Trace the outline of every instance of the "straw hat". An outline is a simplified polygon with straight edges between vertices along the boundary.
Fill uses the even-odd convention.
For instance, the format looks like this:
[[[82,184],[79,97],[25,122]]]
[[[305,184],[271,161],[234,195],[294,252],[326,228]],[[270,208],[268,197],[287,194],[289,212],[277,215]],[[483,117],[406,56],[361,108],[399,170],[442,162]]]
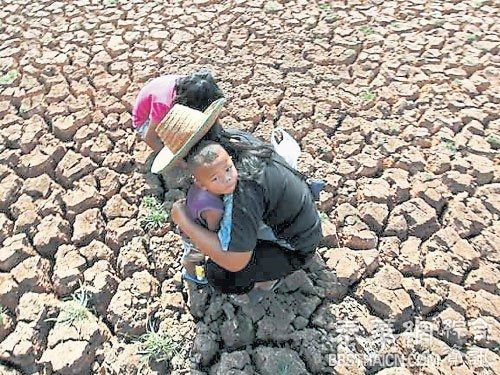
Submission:
[[[155,158],[151,168],[151,173],[158,173],[164,169],[172,166],[174,162],[186,156],[191,148],[205,135],[216,121],[226,100],[222,98],[215,101],[203,112],[179,104],[175,104],[161,123],[157,126],[156,131],[164,146]]]

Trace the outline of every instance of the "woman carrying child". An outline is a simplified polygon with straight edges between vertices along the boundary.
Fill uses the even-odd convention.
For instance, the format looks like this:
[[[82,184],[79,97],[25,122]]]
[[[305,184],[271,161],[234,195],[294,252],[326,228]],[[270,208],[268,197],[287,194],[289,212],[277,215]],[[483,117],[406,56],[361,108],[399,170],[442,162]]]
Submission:
[[[210,182],[204,186],[208,192],[221,196],[224,203],[224,212],[218,233],[211,231],[193,220],[183,200],[176,202],[171,211],[172,219],[198,250],[210,258],[206,266],[206,275],[209,283],[223,293],[242,295],[240,301],[244,302],[260,300],[263,292],[275,288],[281,278],[295,271],[305,267],[314,254],[322,236],[320,219],[310,190],[305,181],[275,152],[270,144],[260,141],[247,133],[235,130],[225,130],[216,121],[224,100],[220,99],[213,103],[204,113],[184,106],[175,105],[158,128],[157,132],[164,145],[153,164],[152,171],[156,173],[165,168],[170,168],[193,149],[198,160],[194,165],[205,167],[207,173],[204,180]],[[263,223],[270,228],[274,238],[266,238],[259,233]]]

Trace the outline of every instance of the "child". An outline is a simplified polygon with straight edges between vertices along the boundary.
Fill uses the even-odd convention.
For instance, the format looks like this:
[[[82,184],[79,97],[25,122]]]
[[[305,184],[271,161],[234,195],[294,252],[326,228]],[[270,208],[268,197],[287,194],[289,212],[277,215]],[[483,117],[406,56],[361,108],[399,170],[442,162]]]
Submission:
[[[176,102],[198,110],[203,111],[215,100],[223,97],[223,93],[218,87],[209,71],[203,70],[188,76],[174,75],[167,75],[155,78],[146,84],[140,91],[136,99],[132,114],[133,120],[133,126],[139,133],[144,140],[153,150],[158,151],[163,147],[163,143],[156,133],[155,129]]]
[[[202,142],[190,152],[186,158],[187,168],[194,178],[194,182],[189,189],[186,199],[186,207],[192,220],[214,232],[218,231],[224,208],[223,202],[220,196],[232,193],[236,187],[237,179],[237,172],[231,158],[225,150],[215,141]],[[196,250],[188,239],[184,238],[184,253],[182,258],[183,270],[183,277],[187,280],[206,285],[207,281],[204,275],[197,275],[195,265],[205,261],[204,255]]]

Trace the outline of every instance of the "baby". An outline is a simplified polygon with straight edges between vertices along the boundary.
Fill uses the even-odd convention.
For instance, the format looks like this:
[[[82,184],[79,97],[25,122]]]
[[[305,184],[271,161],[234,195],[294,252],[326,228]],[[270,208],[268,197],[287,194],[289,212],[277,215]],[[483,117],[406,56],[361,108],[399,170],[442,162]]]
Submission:
[[[237,172],[231,158],[220,144],[210,141],[204,141],[195,146],[186,157],[187,167],[195,180],[187,192],[186,203],[189,214],[194,221],[212,231],[218,231],[220,222],[224,211],[224,207],[221,197],[227,194],[232,194],[236,187],[237,181]],[[204,262],[206,256],[196,250],[189,240],[183,236],[183,244],[184,250],[182,262],[184,268],[182,274],[184,279],[200,284],[207,284],[203,269],[198,268],[199,273],[196,266]]]

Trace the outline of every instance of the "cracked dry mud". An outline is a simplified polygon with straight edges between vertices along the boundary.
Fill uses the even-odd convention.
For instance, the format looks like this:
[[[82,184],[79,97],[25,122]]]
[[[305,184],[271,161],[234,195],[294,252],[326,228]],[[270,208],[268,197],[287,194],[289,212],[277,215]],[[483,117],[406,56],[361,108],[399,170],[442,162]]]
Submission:
[[[136,374],[213,374],[500,374],[499,215],[500,211],[499,10],[494,1],[301,1],[124,1],[118,0],[46,1],[4,0],[0,9],[0,306],[0,374]],[[141,197],[154,194],[170,202],[181,196],[187,185],[182,176],[169,176],[166,183],[146,172],[151,153],[131,128],[131,108],[141,86],[150,79],[164,73],[190,73],[202,67],[210,67],[229,100],[221,118],[224,126],[245,129],[267,140],[274,126],[284,126],[303,146],[299,168],[311,176],[325,178],[329,184],[320,199],[325,239],[309,269],[289,276],[275,294],[256,306],[234,306],[227,297],[206,289],[195,290],[180,282],[180,238],[168,229],[161,233],[144,231],[138,223],[144,212]],[[142,363],[135,338],[147,330],[148,318],[153,316],[161,333],[170,335],[180,346],[170,364]],[[90,317],[72,327],[55,321],[64,307],[65,301],[83,283],[89,290]],[[348,115],[339,127],[336,122],[342,111]]]

